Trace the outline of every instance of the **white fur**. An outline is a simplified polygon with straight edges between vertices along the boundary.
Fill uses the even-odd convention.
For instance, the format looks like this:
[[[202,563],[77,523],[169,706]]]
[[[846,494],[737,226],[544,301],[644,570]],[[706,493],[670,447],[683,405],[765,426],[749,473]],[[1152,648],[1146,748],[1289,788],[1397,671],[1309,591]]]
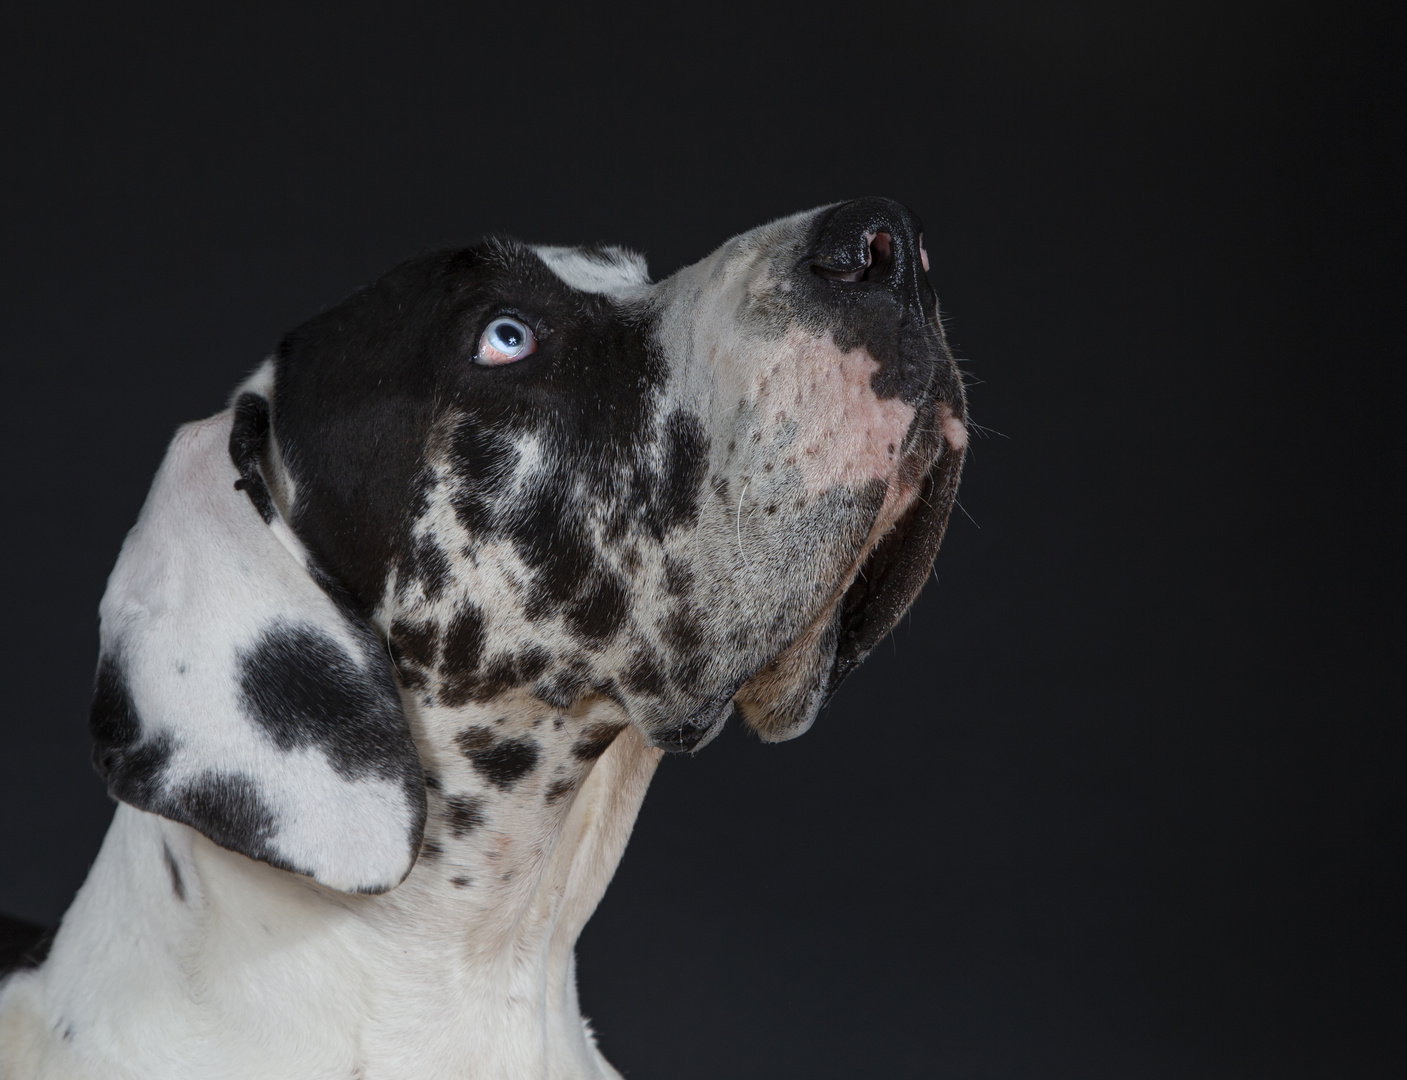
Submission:
[[[268,527],[235,482],[240,477],[229,457],[230,414],[226,412],[180,429],[157,476],[139,519],[125,541],[100,607],[103,646],[122,653],[134,702],[151,735],[170,735],[175,747],[166,777],[167,788],[199,778],[217,761],[222,775],[258,778],[259,791],[282,826],[269,844],[286,863],[305,869],[323,883],[341,889],[387,888],[403,879],[414,855],[406,842],[411,811],[400,785],[373,776],[354,781],[338,775],[319,750],[280,750],[241,712],[237,681],[237,657],[272,623],[312,626],[336,640],[350,656],[367,659],[338,608],[307,572],[298,541],[280,520]]]
[[[43,968],[16,976],[0,989],[0,1077],[4,1080],[177,1080],[256,1077],[262,1080],[332,1080],[398,1078],[618,1077],[596,1049],[577,1007],[573,946],[614,871],[660,753],[628,727],[599,760],[539,852],[513,851],[498,862],[521,871],[514,890],[484,911],[480,892],[455,891],[434,869],[418,867],[396,891],[382,896],[348,896],[224,850],[187,827],[123,806]],[[174,898],[161,844],[170,847],[185,884],[186,902]]]
[[[636,292],[649,282],[648,267],[642,255],[617,247],[602,248],[600,255],[571,247],[536,246],[532,249],[562,281],[574,288],[584,292],[621,296]]]

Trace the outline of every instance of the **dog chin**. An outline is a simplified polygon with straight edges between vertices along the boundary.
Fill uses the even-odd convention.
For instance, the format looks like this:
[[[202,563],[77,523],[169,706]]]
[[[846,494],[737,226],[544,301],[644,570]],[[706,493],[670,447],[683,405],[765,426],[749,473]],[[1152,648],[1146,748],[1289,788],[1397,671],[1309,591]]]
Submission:
[[[915,597],[927,574],[920,575],[898,604],[892,597],[886,605],[883,628],[868,618],[867,608],[880,594],[880,585],[894,564],[923,558],[923,551],[930,547],[920,525],[924,494],[933,487],[925,475],[920,486],[892,483],[859,559],[819,613],[787,647],[746,682],[732,700],[743,720],[765,742],[782,742],[806,733],[843,679],[893,627]],[[861,652],[854,647],[855,631],[863,625],[868,643]],[[852,648],[841,650],[848,640]]]
[[[954,501],[966,443],[965,427],[947,403],[937,402],[932,430],[897,472],[857,566],[797,638],[742,686],[733,701],[745,721],[764,742],[782,742],[805,733],[844,681],[895,626],[928,579]]]

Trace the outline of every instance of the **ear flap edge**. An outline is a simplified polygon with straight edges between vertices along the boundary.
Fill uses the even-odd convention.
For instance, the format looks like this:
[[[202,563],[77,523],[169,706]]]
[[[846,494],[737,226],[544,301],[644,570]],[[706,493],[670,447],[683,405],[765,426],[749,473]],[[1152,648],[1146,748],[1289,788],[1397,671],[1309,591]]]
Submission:
[[[260,394],[244,393],[233,409],[178,431],[114,569],[100,609],[100,654],[90,726],[95,741],[94,764],[116,799],[194,827],[219,845],[348,892],[385,892],[405,878],[418,856],[425,815],[424,780],[388,656],[372,628],[319,584],[323,576],[277,512],[257,462],[268,431],[268,404]]]

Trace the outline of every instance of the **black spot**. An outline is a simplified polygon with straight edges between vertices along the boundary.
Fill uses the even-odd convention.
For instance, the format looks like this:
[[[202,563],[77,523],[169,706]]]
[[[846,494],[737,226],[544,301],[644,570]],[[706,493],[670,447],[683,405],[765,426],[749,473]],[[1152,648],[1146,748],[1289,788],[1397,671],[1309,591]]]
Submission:
[[[269,842],[277,832],[275,816],[260,796],[256,784],[249,778],[239,774],[224,774],[208,771],[172,794],[164,804],[153,808],[157,812],[189,825],[223,847],[295,872],[306,873],[306,869],[294,866],[274,856],[269,847]]]
[[[660,532],[693,525],[697,519],[699,492],[707,470],[710,442],[699,419],[682,411],[674,411],[664,423],[665,453],[664,473],[654,517]]]
[[[471,727],[460,732],[455,740],[461,751],[490,782],[502,789],[508,789],[536,766],[539,758],[539,749],[535,743],[524,739],[507,739],[499,741],[489,728]]]
[[[517,458],[517,452],[511,441],[502,434],[473,419],[465,419],[458,423],[449,442],[449,463],[458,483],[451,498],[451,503],[460,522],[472,536],[486,537],[493,534],[495,510],[504,487],[511,480]]]
[[[167,844],[163,841],[163,857],[171,878],[173,892],[179,901],[184,902],[186,897],[184,885],[179,868]]]
[[[166,798],[163,786],[163,778],[174,748],[170,735],[163,733],[145,742],[125,749],[109,747],[101,755],[100,774],[105,767],[109,791],[113,797],[138,807],[160,813],[159,807]]]
[[[427,689],[431,683],[427,673],[416,668],[404,666],[397,664],[395,668],[395,674],[400,685],[407,689],[414,691],[419,691]]]
[[[427,790],[438,791],[442,790],[442,785],[438,777],[432,773],[426,772],[424,775],[424,782]]]
[[[485,627],[481,611],[474,604],[467,604],[459,611],[445,632],[443,645],[442,673],[451,675],[476,670],[480,662],[485,634]]]
[[[451,878],[451,884],[459,888],[467,887],[473,883],[470,877],[461,875]]]
[[[443,856],[443,848],[436,842],[432,840],[425,840],[421,849],[421,858],[430,861],[436,860]]]
[[[714,662],[710,653],[701,650],[692,654],[682,655],[670,669],[669,675],[672,685],[687,694],[693,694],[703,682]]]
[[[591,725],[584,729],[580,738],[572,747],[572,754],[581,761],[593,761],[599,758],[609,747],[625,725],[601,722]]]
[[[572,489],[574,478],[571,474],[554,474],[538,485],[516,510],[509,524],[509,531],[524,562],[535,570],[533,590],[524,609],[531,620],[551,615],[575,595],[579,586],[591,573],[596,564],[596,558],[586,532],[576,521],[568,505],[564,505],[562,493]]]
[[[100,776],[107,780],[125,751],[139,740],[141,732],[141,723],[120,665],[111,654],[101,658],[96,675],[94,699],[90,710],[89,725],[94,744],[93,764]]]
[[[391,625],[388,637],[390,650],[398,668],[413,665],[423,668],[433,668],[438,655],[438,628],[432,624],[416,625],[397,619]]]
[[[476,688],[475,675],[481,661],[485,632],[483,617],[479,609],[473,604],[466,604],[456,615],[444,634],[439,672],[445,682],[441,692],[442,703],[451,707],[461,706],[471,700]]]
[[[628,689],[636,693],[655,695],[662,694],[666,688],[666,679],[658,656],[650,648],[642,646],[636,652],[622,676],[622,683]]]
[[[491,659],[480,672],[468,672],[446,679],[441,702],[448,705],[461,705],[469,701],[486,702],[504,692],[529,680],[523,678],[517,659],[512,654],[499,654]]]
[[[396,690],[359,667],[337,642],[316,628],[275,623],[251,650],[239,652],[240,707],[282,750],[317,746],[340,775],[353,779],[373,774],[389,777],[413,776],[419,784],[421,772],[407,733]]]
[[[663,628],[663,639],[678,655],[687,657],[699,651],[705,643],[701,628],[701,621],[690,608],[686,607],[672,611]]]
[[[567,777],[556,780],[547,787],[545,795],[545,801],[550,804],[558,802],[576,788],[576,779]]]
[[[518,677],[524,683],[534,680],[546,670],[552,655],[544,648],[537,646],[531,646],[519,654],[516,665]]]
[[[468,797],[451,796],[445,800],[446,812],[444,816],[454,838],[460,838],[483,825],[485,821],[484,808],[484,799],[476,796]]]
[[[538,684],[534,689],[534,693],[539,699],[556,708],[567,709],[574,703],[588,682],[586,674],[581,671],[568,669],[557,671],[548,681]]]
[[[231,431],[227,450],[241,477],[233,484],[236,489],[245,491],[266,524],[272,522],[276,514],[272,498],[260,469],[259,460],[266,443],[270,425],[268,400],[260,395],[248,392],[241,394],[235,406]]]
[[[431,601],[438,600],[451,575],[451,566],[448,556],[430,536],[411,537],[399,561],[396,585],[397,596],[404,597],[413,583],[419,582],[426,598]]]
[[[567,625],[575,633],[598,645],[604,643],[614,636],[629,612],[630,598],[624,586],[613,574],[598,573],[584,595],[568,605],[565,614]]]
[[[677,596],[685,595],[693,585],[693,573],[685,562],[672,556],[666,556],[664,560],[664,582],[666,590],[670,595]]]

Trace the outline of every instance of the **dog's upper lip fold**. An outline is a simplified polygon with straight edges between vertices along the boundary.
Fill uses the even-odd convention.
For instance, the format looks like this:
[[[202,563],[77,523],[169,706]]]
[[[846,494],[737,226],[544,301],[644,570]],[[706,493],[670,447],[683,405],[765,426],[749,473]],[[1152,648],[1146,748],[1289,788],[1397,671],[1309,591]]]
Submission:
[[[825,697],[828,701],[848,675],[861,663],[873,647],[892,629],[926,581],[944,533],[964,459],[965,444],[946,440],[936,459],[923,474],[909,506],[869,551],[839,606],[840,629],[836,655]],[[957,412],[950,405],[938,413],[945,425],[954,419]]]

